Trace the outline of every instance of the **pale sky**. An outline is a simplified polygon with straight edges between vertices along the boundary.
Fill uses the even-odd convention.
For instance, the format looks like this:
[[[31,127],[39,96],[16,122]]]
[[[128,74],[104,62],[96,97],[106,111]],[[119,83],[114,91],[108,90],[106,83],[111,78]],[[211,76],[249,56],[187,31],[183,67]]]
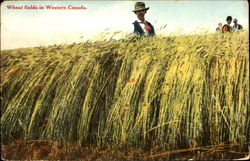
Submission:
[[[136,16],[132,11],[134,8],[135,1],[75,1],[70,0],[66,1],[8,1],[1,3],[1,50],[25,47],[44,46],[65,43],[79,42],[89,40],[100,38],[100,32],[111,33],[115,31],[120,31],[128,33],[133,31],[133,27],[132,22],[136,20]],[[225,21],[226,17],[230,15],[234,18],[238,18],[238,23],[243,25],[243,28],[247,29],[249,28],[248,23],[249,19],[248,14],[248,2],[243,0],[201,1],[196,0],[170,1],[154,1],[145,1],[146,7],[150,7],[146,15],[146,20],[152,23],[156,30],[156,34],[167,34],[172,32],[177,29],[181,28],[187,33],[193,33],[198,28],[204,28],[213,32],[219,22],[226,23]],[[24,9],[16,10],[8,9],[6,5],[23,6],[28,5],[26,6],[34,5],[38,7],[47,5],[68,7],[68,5],[75,6],[80,6],[82,5],[88,9],[82,10],[50,10],[46,9],[42,10],[30,10]],[[166,24],[166,28],[160,30],[158,29]]]

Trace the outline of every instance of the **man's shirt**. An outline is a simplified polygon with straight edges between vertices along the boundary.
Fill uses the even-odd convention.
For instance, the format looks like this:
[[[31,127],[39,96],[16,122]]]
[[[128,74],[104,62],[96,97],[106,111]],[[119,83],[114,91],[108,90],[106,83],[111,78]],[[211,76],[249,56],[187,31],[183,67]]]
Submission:
[[[139,20],[138,21],[146,36],[150,35],[149,34],[145,27],[146,20],[143,21],[143,22]]]
[[[226,24],[230,27],[230,31],[233,31],[233,26],[230,25],[230,24]]]
[[[242,30],[243,29],[242,25],[238,24],[237,24],[233,26],[233,29],[236,31]]]
[[[140,26],[141,29],[138,29],[141,30],[142,28],[142,31],[145,33],[143,34],[147,36],[151,35],[149,36],[155,35],[154,27],[147,21],[145,20],[142,22],[141,20],[137,20],[133,23],[134,25],[133,26],[134,28],[132,30],[134,34],[135,32],[135,23],[136,23],[140,24],[137,26]],[[147,30],[145,26],[145,24],[149,27],[150,27],[149,33]]]
[[[221,28],[219,27],[217,27],[216,30],[217,32],[221,32]]]

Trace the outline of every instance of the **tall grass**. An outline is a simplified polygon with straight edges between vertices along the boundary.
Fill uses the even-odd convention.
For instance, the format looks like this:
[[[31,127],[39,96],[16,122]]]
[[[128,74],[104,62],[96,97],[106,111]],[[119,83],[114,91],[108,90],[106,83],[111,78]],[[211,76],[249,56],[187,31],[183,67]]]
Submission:
[[[2,142],[6,143],[13,138],[40,139],[68,142],[76,142],[82,144],[91,144],[115,146],[125,145],[135,147],[150,147],[159,146],[169,149],[210,145],[226,142],[249,142],[249,58],[248,54],[249,46],[248,31],[238,33],[167,36],[159,36],[135,40],[128,38],[117,40],[76,43],[70,45],[64,44],[44,47],[27,48],[1,51],[1,83],[2,87],[1,96],[1,107],[2,113],[1,122]]]

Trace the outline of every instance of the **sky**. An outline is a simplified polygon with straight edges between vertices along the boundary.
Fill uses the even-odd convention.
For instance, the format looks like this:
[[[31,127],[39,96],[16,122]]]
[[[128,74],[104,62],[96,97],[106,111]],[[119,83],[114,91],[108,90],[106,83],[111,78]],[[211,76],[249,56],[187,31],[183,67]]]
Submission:
[[[39,46],[45,46],[65,43],[80,42],[88,40],[96,40],[104,36],[111,36],[114,31],[120,31],[123,33],[129,33],[133,32],[133,27],[132,23],[137,19],[135,14],[132,12],[134,5],[137,1],[91,1],[82,0],[74,1],[70,0],[58,1],[35,1],[30,0],[26,1],[6,1],[1,4],[1,50]],[[156,1],[145,1],[146,7],[150,7],[145,17],[147,21],[151,22],[156,30],[156,34],[169,34],[177,29],[181,29],[186,33],[192,33],[201,29],[205,29],[214,32],[219,22],[226,23],[225,18],[230,15],[234,18],[238,18],[238,23],[243,25],[243,29],[249,29],[248,23],[249,19],[248,14],[248,10],[249,6],[247,1],[243,0],[224,0],[218,1],[212,0],[202,1],[194,0]],[[57,6],[83,6],[87,9],[71,10],[73,9],[57,10],[39,9],[35,10],[25,9],[8,9],[6,5],[23,6],[44,6],[48,5]],[[165,28],[160,30],[165,24]]]

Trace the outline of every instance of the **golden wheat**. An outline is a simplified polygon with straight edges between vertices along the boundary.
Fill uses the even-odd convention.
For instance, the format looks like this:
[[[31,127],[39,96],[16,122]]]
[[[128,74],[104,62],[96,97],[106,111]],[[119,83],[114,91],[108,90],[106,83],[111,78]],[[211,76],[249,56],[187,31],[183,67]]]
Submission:
[[[248,142],[249,122],[249,81],[248,32],[244,31],[239,33],[167,36],[160,36],[138,39],[126,38],[119,40],[100,41],[57,45],[45,47],[28,48],[2,51],[1,58],[1,108],[2,142],[7,142],[12,138],[40,139],[84,143],[91,143],[101,145],[112,145],[145,146],[150,147],[158,145],[170,149],[185,147],[192,147],[216,144],[229,141],[236,142]]]

